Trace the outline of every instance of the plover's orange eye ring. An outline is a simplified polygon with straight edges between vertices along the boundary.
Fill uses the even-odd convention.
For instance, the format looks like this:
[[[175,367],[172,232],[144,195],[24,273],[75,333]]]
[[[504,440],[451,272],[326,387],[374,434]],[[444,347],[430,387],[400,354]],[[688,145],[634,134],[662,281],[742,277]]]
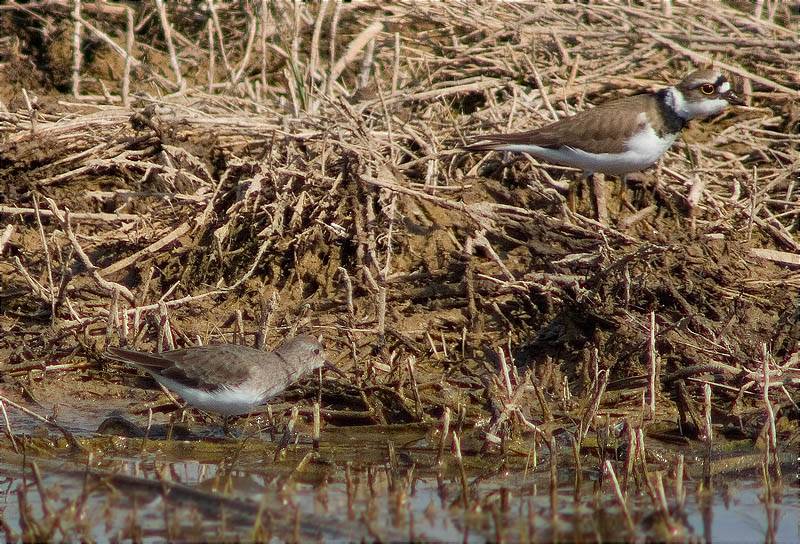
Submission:
[[[714,94],[715,90],[715,86],[713,84],[707,83],[703,84],[700,88],[701,92],[706,95],[710,95]]]

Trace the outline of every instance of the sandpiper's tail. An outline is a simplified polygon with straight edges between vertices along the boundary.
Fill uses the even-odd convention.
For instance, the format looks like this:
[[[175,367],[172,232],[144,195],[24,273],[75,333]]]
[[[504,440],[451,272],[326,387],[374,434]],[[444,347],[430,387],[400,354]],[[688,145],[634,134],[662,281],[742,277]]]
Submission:
[[[104,355],[111,359],[147,370],[154,371],[165,368],[173,363],[161,356],[162,355],[115,347],[113,346],[108,346]]]

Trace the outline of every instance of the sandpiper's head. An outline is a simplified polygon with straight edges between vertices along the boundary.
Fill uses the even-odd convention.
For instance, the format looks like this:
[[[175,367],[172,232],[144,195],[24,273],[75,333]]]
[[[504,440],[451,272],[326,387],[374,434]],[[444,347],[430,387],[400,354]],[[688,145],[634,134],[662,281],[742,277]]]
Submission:
[[[307,372],[321,367],[326,365],[325,353],[322,345],[317,339],[309,335],[300,335],[283,342],[275,351],[287,361],[300,368],[302,372]]]
[[[742,105],[743,103],[739,97],[733,93],[731,84],[724,74],[714,69],[701,69],[693,72],[686,76],[673,90],[671,94],[673,108],[678,115],[687,121],[696,118],[705,118],[718,114],[731,105]]]

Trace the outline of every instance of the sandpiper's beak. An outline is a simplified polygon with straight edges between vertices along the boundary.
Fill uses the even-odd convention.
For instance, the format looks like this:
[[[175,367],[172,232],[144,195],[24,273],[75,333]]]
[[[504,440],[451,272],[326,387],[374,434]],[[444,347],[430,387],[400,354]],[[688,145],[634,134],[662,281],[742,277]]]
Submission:
[[[742,106],[745,105],[745,102],[731,90],[729,90],[721,96],[732,105]]]
[[[346,374],[333,364],[329,361],[326,360],[324,363],[322,368],[333,371],[334,372],[344,378],[347,378]]]

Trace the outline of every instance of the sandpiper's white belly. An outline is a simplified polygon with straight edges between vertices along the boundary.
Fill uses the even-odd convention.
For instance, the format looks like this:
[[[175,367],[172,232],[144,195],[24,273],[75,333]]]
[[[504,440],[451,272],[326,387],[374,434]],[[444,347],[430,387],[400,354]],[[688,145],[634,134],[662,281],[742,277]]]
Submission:
[[[616,175],[620,175],[645,169],[655,163],[675,141],[677,134],[668,134],[660,138],[651,127],[647,126],[628,141],[627,150],[621,153],[591,153],[578,149],[566,146],[555,149],[523,144],[513,144],[498,146],[498,150],[517,152],[525,152],[544,160],[578,168],[588,173],[598,172]]]
[[[210,412],[217,413],[225,416],[244,415],[249,413],[267,398],[262,388],[257,389],[250,387],[239,387],[235,388],[225,387],[213,392],[192,388],[165,377],[154,375],[154,378],[168,389],[176,393],[191,406]]]

